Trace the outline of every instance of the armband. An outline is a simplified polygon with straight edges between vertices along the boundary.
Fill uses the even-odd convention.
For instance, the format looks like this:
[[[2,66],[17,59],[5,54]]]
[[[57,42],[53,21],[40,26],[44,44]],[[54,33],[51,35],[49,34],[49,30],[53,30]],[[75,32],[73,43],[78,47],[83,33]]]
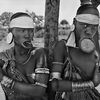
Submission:
[[[34,84],[41,86],[45,88],[47,88],[47,85],[42,83],[37,82]]]
[[[55,72],[62,72],[62,71],[64,67],[64,63],[60,62],[52,62],[53,68],[52,66],[52,71]]]
[[[8,88],[11,88],[12,89],[15,83],[13,80],[5,76],[3,76],[3,78],[1,82],[2,85]]]
[[[92,88],[90,89],[94,88],[94,85],[92,81],[88,81],[90,82],[85,82],[81,83],[77,82],[72,82],[72,90],[73,92],[78,91],[85,90],[83,89]]]
[[[38,74],[49,74],[49,69],[47,68],[36,68],[35,73]]]
[[[53,65],[62,65],[63,67],[64,64],[60,62],[52,62]]]

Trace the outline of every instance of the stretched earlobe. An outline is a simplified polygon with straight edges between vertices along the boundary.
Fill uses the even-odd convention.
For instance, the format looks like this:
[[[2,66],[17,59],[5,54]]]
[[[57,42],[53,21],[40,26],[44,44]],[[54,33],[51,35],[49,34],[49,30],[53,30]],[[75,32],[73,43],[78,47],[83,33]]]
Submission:
[[[72,32],[73,30],[74,32],[75,26],[73,23],[70,28]]]
[[[9,32],[6,38],[6,42],[9,44],[11,44],[13,41],[13,35],[10,31],[10,34]]]

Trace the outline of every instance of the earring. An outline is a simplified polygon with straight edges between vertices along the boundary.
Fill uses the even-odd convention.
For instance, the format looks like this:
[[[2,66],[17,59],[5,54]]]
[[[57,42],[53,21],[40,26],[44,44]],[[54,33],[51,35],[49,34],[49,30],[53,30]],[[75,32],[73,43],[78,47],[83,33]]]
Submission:
[[[10,31],[10,34],[9,32],[6,38],[6,42],[9,44],[11,44],[13,40],[13,35]]]
[[[70,28],[72,32],[73,30],[74,32],[75,26],[73,23]]]

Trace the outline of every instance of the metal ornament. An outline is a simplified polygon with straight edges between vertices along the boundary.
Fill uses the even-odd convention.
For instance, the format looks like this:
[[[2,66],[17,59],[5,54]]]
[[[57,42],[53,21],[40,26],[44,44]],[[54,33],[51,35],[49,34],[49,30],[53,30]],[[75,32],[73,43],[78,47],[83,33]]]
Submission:
[[[88,38],[84,38],[80,40],[79,45],[80,49],[84,52],[89,53],[95,50],[95,45],[93,40]]]

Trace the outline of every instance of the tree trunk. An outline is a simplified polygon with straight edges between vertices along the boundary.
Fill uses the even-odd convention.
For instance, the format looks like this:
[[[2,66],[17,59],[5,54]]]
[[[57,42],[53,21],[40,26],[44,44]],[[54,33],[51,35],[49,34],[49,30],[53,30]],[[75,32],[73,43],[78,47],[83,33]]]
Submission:
[[[50,48],[51,49],[54,44],[58,39],[58,26],[59,12],[59,6],[60,0],[46,0],[45,11],[45,36],[44,37],[45,41],[44,44],[45,42],[45,47],[49,49]]]
[[[56,43],[58,40],[58,24],[59,14],[59,10],[60,0],[46,0],[45,7],[45,29],[44,44],[45,48],[49,49],[48,50],[48,54],[47,52],[48,56],[49,66],[51,65],[52,55],[53,48]]]
[[[45,29],[44,44],[45,48],[47,48],[47,59],[48,57],[47,62],[48,66],[50,70],[51,73],[52,62],[53,60],[53,49],[55,45],[58,40],[58,26],[59,12],[59,8],[60,0],[46,0],[45,9]],[[48,100],[54,100],[55,98],[55,92],[51,90],[50,86],[49,88],[49,83],[48,85],[48,90],[47,88],[48,92]]]

